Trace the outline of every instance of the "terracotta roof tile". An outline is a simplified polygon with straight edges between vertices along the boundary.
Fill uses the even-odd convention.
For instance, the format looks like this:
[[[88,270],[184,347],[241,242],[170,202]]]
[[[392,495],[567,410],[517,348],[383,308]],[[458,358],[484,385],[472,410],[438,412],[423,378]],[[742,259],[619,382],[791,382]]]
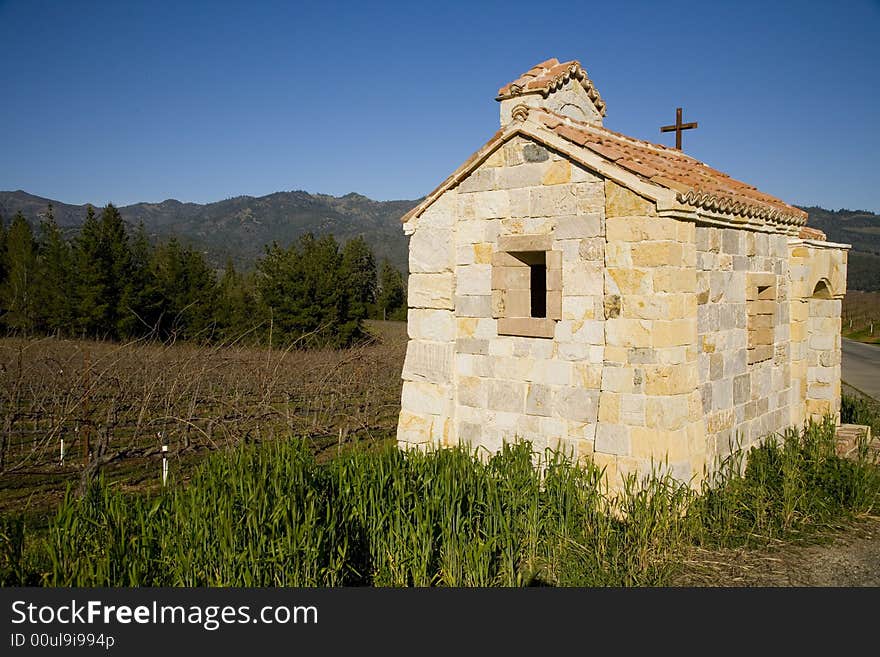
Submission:
[[[805,239],[821,241],[826,241],[827,237],[825,233],[818,229],[806,226],[802,226],[800,230],[798,236],[801,239]]]
[[[535,109],[532,116],[565,140],[586,148],[655,183],[677,192],[680,202],[714,211],[749,216],[759,216],[783,223],[803,224],[807,218],[805,212],[713,168],[677,150],[625,136],[604,128],[567,119],[546,109]]]
[[[573,79],[579,81],[594,104],[600,115],[605,116],[605,104],[601,97],[579,62],[575,60],[559,63],[557,59],[551,58],[533,67],[516,79],[500,88],[497,99],[502,100],[520,95],[524,93],[540,93],[545,97],[551,92],[561,87]]]

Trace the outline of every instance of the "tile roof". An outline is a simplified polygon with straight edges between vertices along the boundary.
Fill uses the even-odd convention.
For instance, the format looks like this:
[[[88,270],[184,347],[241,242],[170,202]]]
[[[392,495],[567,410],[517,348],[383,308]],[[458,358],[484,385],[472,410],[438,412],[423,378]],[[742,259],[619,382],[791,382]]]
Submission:
[[[709,166],[677,150],[626,136],[601,127],[575,121],[546,109],[535,109],[530,112],[534,119],[570,143],[583,147],[650,182],[677,192],[677,200],[685,204],[716,212],[763,219],[785,224],[805,224],[807,216],[805,212]]]
[[[806,226],[802,226],[799,232],[798,238],[819,241],[827,241],[827,236],[822,230]]]
[[[576,60],[561,63],[554,57],[534,66],[515,80],[500,88],[498,92],[497,100],[502,100],[530,93],[539,93],[545,98],[552,92],[562,87],[572,79],[578,80],[585,90],[601,116],[605,115],[606,107],[604,102],[580,63]]]

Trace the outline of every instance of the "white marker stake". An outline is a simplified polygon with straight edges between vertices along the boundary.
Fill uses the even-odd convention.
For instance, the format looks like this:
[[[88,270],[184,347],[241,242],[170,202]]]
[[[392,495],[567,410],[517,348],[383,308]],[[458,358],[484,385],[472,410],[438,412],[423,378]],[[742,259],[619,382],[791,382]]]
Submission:
[[[61,438],[60,441],[60,464],[62,468],[64,465],[65,447],[63,438]]]
[[[168,449],[168,445],[162,445],[162,482],[163,488],[167,482],[168,466],[167,455]]]

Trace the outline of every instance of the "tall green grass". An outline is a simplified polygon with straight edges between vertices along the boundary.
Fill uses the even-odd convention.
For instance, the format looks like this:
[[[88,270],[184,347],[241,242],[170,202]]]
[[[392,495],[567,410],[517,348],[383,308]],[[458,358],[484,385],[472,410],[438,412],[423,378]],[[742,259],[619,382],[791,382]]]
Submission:
[[[751,451],[743,468],[743,453],[736,453],[722,464],[719,474],[696,491],[667,477],[630,478],[621,494],[610,496],[596,466],[576,464],[556,452],[541,453],[542,467],[535,468],[530,444],[509,445],[486,461],[458,448],[429,453],[355,450],[325,464],[316,464],[304,441],[277,442],[261,446],[245,446],[209,457],[186,485],[172,485],[159,497],[125,495],[100,480],[80,499],[67,495],[41,544],[22,558],[24,534],[14,523],[0,526],[0,560],[5,584],[28,579],[55,586],[348,586],[528,586],[532,585],[643,586],[668,583],[682,551],[693,545],[716,546],[753,545],[774,539],[801,536],[872,509],[878,500],[880,476],[864,450],[858,460],[842,460],[834,454],[834,424],[829,422],[786,433]]]

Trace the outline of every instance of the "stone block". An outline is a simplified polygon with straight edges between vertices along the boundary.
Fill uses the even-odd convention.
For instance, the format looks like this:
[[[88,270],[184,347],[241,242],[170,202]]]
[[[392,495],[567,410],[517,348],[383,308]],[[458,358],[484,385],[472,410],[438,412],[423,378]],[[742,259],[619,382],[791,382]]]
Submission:
[[[586,422],[595,422],[597,415],[598,392],[571,386],[564,386],[556,389],[553,407],[554,416],[561,418]]]
[[[554,359],[550,359],[536,362],[532,374],[534,382],[549,385],[571,385],[572,379],[573,363]]]
[[[492,311],[491,296],[487,295],[482,295],[478,296],[456,296],[455,301],[455,312],[457,316],[474,317],[485,317],[487,318],[492,316]]]
[[[598,417],[598,421],[606,423],[615,424],[620,423],[621,419],[620,399],[621,395],[618,393],[602,391],[599,398]]]
[[[408,293],[407,300],[410,308],[453,309],[453,276],[451,272],[426,274],[422,273],[411,273],[408,278]]]
[[[543,185],[556,185],[570,182],[572,177],[571,164],[566,160],[559,160],[551,164],[547,170],[541,181]]]
[[[642,320],[617,318],[605,320],[605,337],[607,345],[629,347],[652,347],[651,333],[652,323],[648,320]]]
[[[522,413],[525,408],[525,397],[526,383],[497,380],[491,380],[489,383],[488,398],[488,408],[492,410],[516,413]]]
[[[644,372],[645,392],[650,395],[672,395],[689,393],[697,389],[698,381],[696,364],[691,363],[676,365],[644,365]]]
[[[604,278],[603,267],[601,263],[585,261],[563,262],[562,275],[564,282],[564,291],[566,295],[570,294],[576,296],[590,296],[603,294],[604,288]]]
[[[652,271],[653,288],[653,292],[659,293],[695,292],[697,288],[697,271],[693,268],[669,268],[665,267]]]
[[[578,248],[578,257],[584,260],[595,260],[600,261],[604,264],[604,242],[603,238],[581,239]]]
[[[645,397],[645,423],[648,428],[671,430],[679,429],[687,423],[689,416],[688,396],[684,395],[653,397]]]
[[[653,267],[658,267],[667,266],[680,268],[682,265],[682,247],[678,242],[641,242],[633,244],[632,249],[632,261],[634,266]]]
[[[591,363],[577,362],[572,364],[573,368],[572,373],[572,385],[580,387],[599,390],[602,382],[602,375],[603,365]]]
[[[695,343],[697,335],[696,319],[665,320],[655,320],[651,328],[652,340],[652,344],[655,348],[660,347],[667,347],[687,345]]]
[[[467,376],[490,377],[494,377],[494,359],[484,355],[477,355],[462,353],[455,353],[455,372],[459,375]]]
[[[551,319],[544,319],[525,317],[504,317],[497,320],[497,330],[499,335],[511,335],[544,338],[553,338],[555,333],[555,321]]]
[[[462,445],[472,449],[481,445],[483,436],[482,425],[476,423],[466,422],[459,422],[457,431],[459,442]]]
[[[520,189],[539,186],[550,165],[539,163],[528,163],[520,166],[512,167],[508,167],[500,170],[497,177],[497,189]]]
[[[473,194],[474,199],[473,204],[474,219],[484,219],[501,218],[509,215],[509,199],[507,191],[503,190],[485,191]]]
[[[456,339],[465,338],[488,339],[494,338],[498,335],[497,326],[497,320],[485,318],[457,317],[455,320]]]
[[[486,408],[488,400],[488,380],[476,377],[460,376],[456,380],[457,403],[461,405],[480,408]]]
[[[526,400],[526,413],[533,415],[546,416],[551,416],[553,412],[554,393],[552,387],[541,384],[532,383],[528,385]]]
[[[454,250],[453,231],[448,229],[421,228],[411,236],[409,246],[409,273],[431,273],[452,271],[454,256]]]
[[[652,294],[652,284],[651,277],[648,272],[644,270],[623,268],[609,268],[605,270],[606,291],[611,294]]]
[[[407,326],[408,334],[411,339],[441,342],[452,342],[456,337],[455,323],[452,311],[448,310],[441,310],[410,308],[408,312],[408,319]]]
[[[455,238],[455,242],[456,246],[460,246],[487,243],[492,243],[497,240],[501,225],[501,221],[496,219],[480,219],[474,220],[462,219],[456,223]]]
[[[559,240],[565,239],[584,238],[593,238],[601,235],[601,225],[602,227],[601,215],[595,213],[591,214],[568,216],[562,216],[557,219],[557,225],[554,237]]]
[[[439,383],[447,383],[451,380],[453,367],[453,344],[428,342],[417,340],[410,340],[407,345],[407,349],[402,374],[403,380]]]
[[[601,390],[606,391],[625,393],[632,393],[641,392],[642,387],[642,383],[634,369],[627,367],[617,367],[605,366],[602,371]]]
[[[404,408],[400,412],[398,420],[397,435],[398,443],[404,446],[421,444],[430,442],[431,436],[431,428],[435,418],[430,415],[422,413],[416,413]]]
[[[489,340],[483,339],[461,338],[455,340],[455,351],[462,353],[469,354],[488,355],[489,351]]]
[[[404,381],[402,390],[401,407],[411,412],[424,414],[441,415],[447,414],[451,409],[451,396],[449,387],[427,382]]]
[[[530,215],[534,217],[542,217],[572,215],[578,213],[577,198],[571,185],[564,185],[546,186],[532,189],[530,196]]]
[[[496,173],[497,169],[490,167],[481,167],[473,172],[462,181],[461,181],[456,189],[460,193],[479,192],[492,190],[496,188]]]
[[[654,203],[637,195],[628,189],[606,178],[604,186],[606,216],[610,217],[627,216],[648,216],[656,214],[656,207]]]
[[[549,158],[549,152],[545,147],[539,144],[529,142],[523,145],[522,150],[523,158],[525,162],[546,162]]]
[[[597,453],[611,454],[616,455],[628,455],[631,451],[629,428],[622,425],[605,423],[600,422],[597,427],[594,448]]]
[[[492,266],[487,264],[473,265],[456,266],[456,294],[461,295],[490,295],[492,288]]]
[[[722,230],[722,251],[726,254],[735,255],[744,254],[745,251],[743,241],[743,231],[736,229],[728,229],[726,228]]]

